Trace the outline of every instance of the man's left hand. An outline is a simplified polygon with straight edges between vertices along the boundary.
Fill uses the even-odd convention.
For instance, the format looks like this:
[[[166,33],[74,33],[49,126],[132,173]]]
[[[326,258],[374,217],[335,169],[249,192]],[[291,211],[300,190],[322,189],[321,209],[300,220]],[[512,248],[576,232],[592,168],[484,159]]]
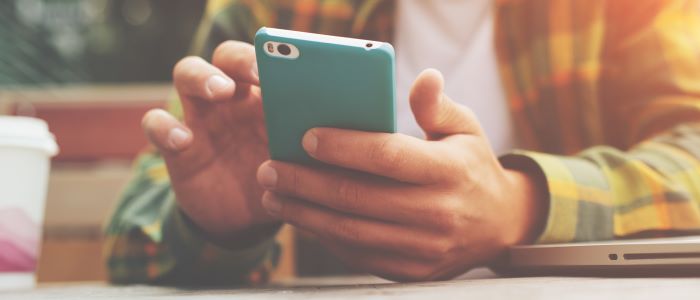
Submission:
[[[302,144],[310,156],[333,167],[314,167],[269,160],[258,168],[258,181],[266,189],[262,201],[269,213],[318,237],[322,244],[349,265],[382,277],[399,281],[414,281],[448,279],[463,273],[473,267],[486,264],[499,257],[508,246],[532,241],[545,214],[546,204],[541,185],[530,175],[502,167],[492,150],[476,118],[469,109],[452,101],[442,92],[444,83],[441,74],[434,70],[426,70],[418,77],[411,90],[410,101],[416,120],[426,134],[426,140],[399,134],[378,133],[326,128],[313,128],[305,134]]]

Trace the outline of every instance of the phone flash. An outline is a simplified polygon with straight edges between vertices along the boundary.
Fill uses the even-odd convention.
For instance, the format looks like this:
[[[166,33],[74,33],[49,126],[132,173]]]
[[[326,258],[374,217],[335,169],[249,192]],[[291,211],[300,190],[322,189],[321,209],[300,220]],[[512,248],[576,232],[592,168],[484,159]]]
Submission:
[[[274,51],[274,45],[271,43],[267,43],[267,50],[269,53],[273,53]]]

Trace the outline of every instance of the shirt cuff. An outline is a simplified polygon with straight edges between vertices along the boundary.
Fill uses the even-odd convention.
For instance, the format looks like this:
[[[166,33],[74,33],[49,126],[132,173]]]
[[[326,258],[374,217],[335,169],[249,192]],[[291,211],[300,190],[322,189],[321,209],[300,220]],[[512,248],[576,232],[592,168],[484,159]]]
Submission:
[[[527,164],[531,166],[529,171],[541,172],[546,180],[547,196],[549,203],[549,209],[543,231],[535,241],[539,244],[545,244],[612,239],[612,230],[605,228],[604,224],[610,223],[611,215],[609,211],[600,209],[590,204],[600,200],[605,195],[596,195],[600,192],[588,187],[595,186],[606,186],[605,177],[592,163],[577,157],[561,156],[529,151],[517,150],[500,158],[504,167]]]
[[[280,252],[280,247],[275,240],[273,234],[257,243],[248,247],[234,250],[223,247],[208,240],[203,232],[180,210],[174,200],[173,204],[163,224],[163,241],[167,241],[169,248],[180,260],[185,265],[189,265],[184,272],[191,272],[204,275],[201,279],[208,283],[232,283],[230,282],[253,284],[267,281],[269,274],[276,265]]]

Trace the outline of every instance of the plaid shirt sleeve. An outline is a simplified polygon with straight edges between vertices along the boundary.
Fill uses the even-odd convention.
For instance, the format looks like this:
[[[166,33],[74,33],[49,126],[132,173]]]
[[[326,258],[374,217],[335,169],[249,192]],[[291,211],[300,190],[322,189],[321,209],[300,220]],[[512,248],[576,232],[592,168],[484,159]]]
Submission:
[[[162,158],[155,154],[143,154],[137,162],[136,176],[127,188],[106,230],[106,241],[105,246],[109,276],[113,282],[122,283],[145,282],[171,284],[252,284],[264,281],[276,262],[280,249],[272,238],[246,249],[232,251],[207,241],[204,236],[178,208],[167,175],[167,171]]]
[[[162,158],[156,153],[147,153],[140,156],[136,163],[135,177],[130,182],[106,229],[105,255],[110,280],[117,283],[150,283],[192,285],[201,284],[254,284],[267,281],[270,273],[276,265],[281,249],[279,244],[272,238],[246,249],[229,250],[206,240],[199,230],[178,207],[169,181],[166,167]],[[216,45],[228,39],[250,41],[257,27],[251,20],[252,13],[247,6],[216,0],[209,2],[199,30],[195,38],[193,52],[208,59]],[[182,117],[179,101],[175,97],[170,103],[170,111],[177,116]]]
[[[609,131],[618,133],[622,143],[632,145],[627,149],[599,145],[572,156],[556,155],[525,151],[518,151],[504,158],[506,161],[515,159],[534,161],[546,177],[550,203],[548,219],[538,242],[547,243],[605,240],[621,238],[674,235],[700,231],[700,123],[700,85],[700,19],[695,1],[616,1],[612,2],[606,24],[611,44],[608,48],[606,66],[610,72],[608,84],[615,87],[616,95],[611,98],[611,120],[606,123]]]
[[[613,147],[601,146],[590,148],[574,156],[563,156],[527,151],[517,151],[502,160],[527,159],[534,161],[544,173],[549,191],[549,212],[545,227],[537,242],[550,243],[592,241],[631,237],[665,236],[699,231],[700,227],[700,136],[700,123],[679,126],[668,132],[646,141],[625,152]]]

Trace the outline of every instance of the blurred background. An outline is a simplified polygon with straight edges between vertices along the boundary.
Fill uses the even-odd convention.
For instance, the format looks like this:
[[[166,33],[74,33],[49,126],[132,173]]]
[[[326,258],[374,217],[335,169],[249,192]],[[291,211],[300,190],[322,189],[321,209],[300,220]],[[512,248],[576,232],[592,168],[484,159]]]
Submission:
[[[0,34],[2,38],[0,50],[3,54],[1,60],[3,71],[0,75],[0,84],[7,86],[37,86],[74,84],[159,83],[168,81],[173,62],[186,53],[192,36],[202,14],[205,1],[159,0],[1,0],[0,5]]]
[[[142,116],[150,108],[165,107],[171,92],[171,70],[175,63],[187,53],[207,1],[191,0],[0,0],[0,115],[17,115],[37,117],[46,120],[59,145],[61,153],[53,159],[46,205],[43,242],[38,274],[39,282],[106,280],[102,254],[102,228],[130,177],[133,158],[148,146],[139,124]],[[314,240],[286,228],[278,238],[286,244],[279,270],[273,276],[281,278],[297,275],[303,276],[347,273],[346,269],[319,247]]]
[[[46,120],[60,147],[60,154],[53,159],[47,200],[43,244],[38,276],[39,281],[99,280],[106,278],[101,256],[102,227],[130,176],[132,159],[147,146],[139,124],[143,113],[152,107],[164,107],[170,92],[171,69],[177,60],[187,54],[192,38],[204,9],[205,1],[179,0],[0,0],[0,114],[32,116]]]

